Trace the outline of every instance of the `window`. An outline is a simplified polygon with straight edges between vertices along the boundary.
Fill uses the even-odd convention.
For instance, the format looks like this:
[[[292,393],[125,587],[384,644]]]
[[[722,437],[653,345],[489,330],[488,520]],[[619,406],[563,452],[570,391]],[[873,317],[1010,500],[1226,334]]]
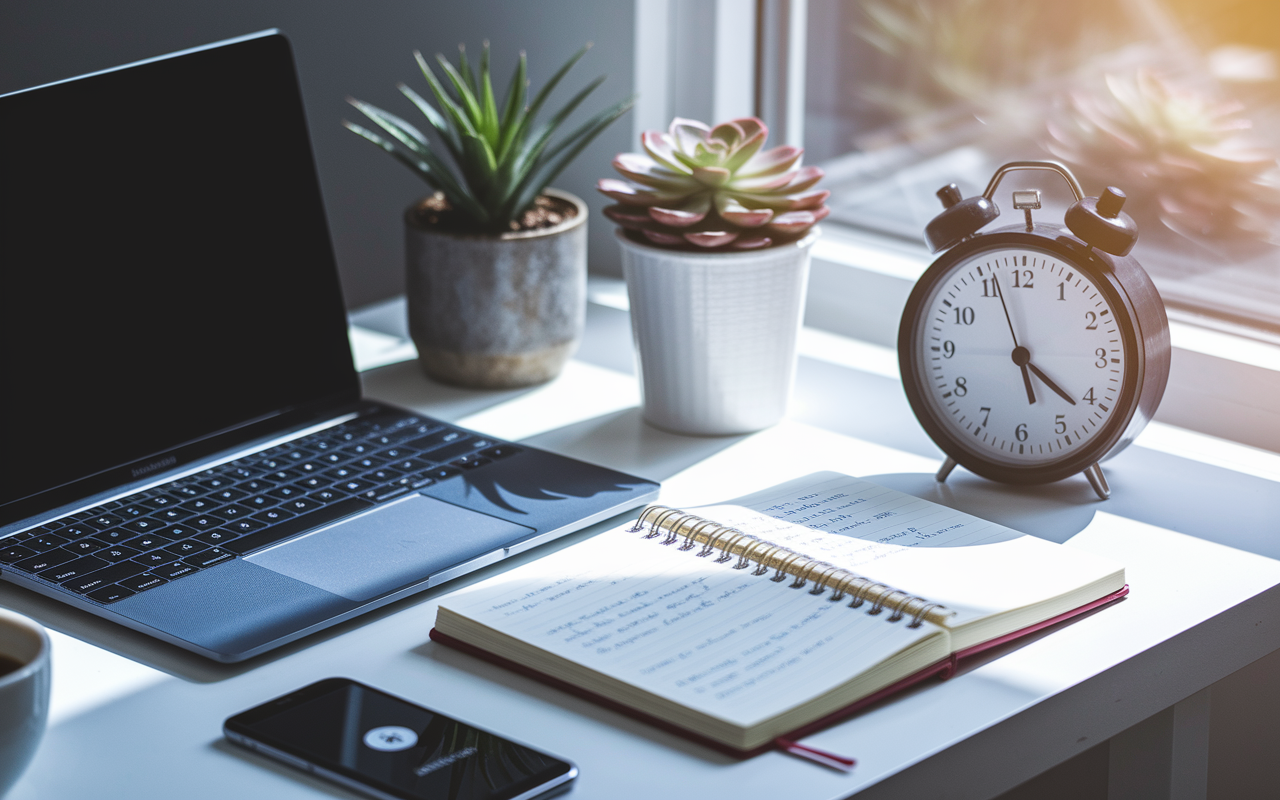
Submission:
[[[1280,333],[1280,139],[1276,52],[1280,45],[1280,7],[1268,0],[1078,0],[1069,4],[1003,0],[807,0],[804,138],[808,161],[827,167],[833,222],[912,245],[921,241],[921,229],[941,208],[933,192],[955,180],[967,196],[981,191],[997,166],[1009,160],[1053,158],[1069,165],[1091,195],[1112,183],[1125,190],[1141,235],[1139,255],[1176,318],[1200,320],[1274,341]],[[1038,185],[1055,204],[1042,212],[1058,222],[1070,196],[1063,186]]]

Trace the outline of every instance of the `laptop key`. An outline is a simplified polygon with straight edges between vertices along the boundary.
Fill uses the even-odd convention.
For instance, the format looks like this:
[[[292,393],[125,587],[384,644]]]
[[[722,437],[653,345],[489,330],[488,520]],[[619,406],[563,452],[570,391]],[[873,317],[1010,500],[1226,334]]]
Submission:
[[[206,568],[230,559],[235,558],[234,554],[224,549],[215,547],[205,551],[195,556],[184,559],[181,563],[201,569]]]
[[[84,556],[37,573],[40,577],[52,582],[58,583],[93,572],[108,566],[109,562],[94,556]]]
[[[63,548],[78,555],[84,555],[92,553],[106,546],[103,542],[91,538],[75,541]]]
[[[152,573],[148,572],[141,575],[136,576],[119,581],[120,585],[134,592],[141,592],[167,583],[168,581]]]
[[[224,525],[226,521],[220,517],[209,515],[202,515],[193,518],[188,521],[189,525],[199,530],[206,530]]]
[[[521,451],[520,448],[510,445],[498,445],[481,451],[480,455],[495,460],[508,457]]]
[[[115,545],[103,548],[95,553],[96,556],[114,562],[134,558],[139,555],[139,551],[133,548],[120,545]]]
[[[120,527],[139,533],[146,533],[161,529],[165,527],[164,523],[154,519],[148,518],[134,518],[125,523]]]
[[[491,463],[489,459],[473,454],[458,458],[451,462],[451,466],[456,466],[467,470],[476,468]]]
[[[209,545],[220,545],[236,537],[240,534],[222,530],[203,531],[195,537],[197,540]]]
[[[179,556],[175,555],[164,550],[155,550],[132,559],[133,562],[142,565],[147,568],[159,566],[170,563],[179,559]]]
[[[31,556],[36,555],[36,552],[26,547],[19,545],[10,545],[6,547],[0,547],[0,563],[12,563]]]
[[[181,561],[151,570],[153,574],[170,581],[199,571],[199,567]]]
[[[223,533],[227,535],[223,540],[232,536],[236,536],[254,532],[262,529],[265,524],[251,518],[244,518],[231,521],[222,529],[217,531],[207,531],[195,538],[212,542],[212,539],[205,539],[203,535],[212,535],[218,533]]]
[[[265,525],[275,524],[286,519],[293,518],[294,514],[282,508],[272,508],[254,515],[251,519],[261,522]]]
[[[254,513],[253,509],[249,507],[237,504],[231,504],[214,510],[216,515],[229,521],[250,516]]]
[[[135,595],[137,592],[119,585],[112,585],[89,592],[86,596],[90,599],[103,604],[109,604],[126,598]]]
[[[58,530],[57,535],[62,536],[70,540],[77,539],[97,533],[100,529],[100,527],[81,522],[77,522]]]
[[[114,529],[98,532],[92,537],[106,544],[115,544],[122,543],[131,539],[137,538],[137,534],[130,530],[124,530],[123,527],[112,527]]]
[[[34,574],[61,565],[77,558],[75,554],[59,549],[55,549],[49,552],[36,555],[13,563],[13,568]]]
[[[183,540],[185,541],[176,542],[161,549],[178,556],[183,557],[197,553],[208,548],[210,546],[195,539]]]
[[[242,555],[282,541],[296,534],[351,515],[374,506],[361,498],[348,498],[346,499],[323,505],[308,513],[296,516],[258,532],[247,535],[225,545],[225,549],[238,555]]]
[[[46,533],[27,540],[24,544],[38,552],[44,552],[67,544],[70,540],[58,534],[48,534]]]
[[[111,565],[90,573],[65,581],[62,585],[73,592],[84,594],[100,588],[137,575],[147,571],[147,567],[133,562],[125,562]]]

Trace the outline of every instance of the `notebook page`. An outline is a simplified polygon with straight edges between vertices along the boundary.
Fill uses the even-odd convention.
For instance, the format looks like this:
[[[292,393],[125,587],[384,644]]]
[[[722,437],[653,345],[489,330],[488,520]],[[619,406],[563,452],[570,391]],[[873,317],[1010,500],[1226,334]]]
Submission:
[[[735,560],[724,563],[696,556],[698,549],[685,551],[629,531],[628,524],[445,597],[440,607],[637,687],[737,725],[748,726],[823,693],[911,645],[931,636],[939,639],[927,664],[947,654],[945,634],[929,624],[915,629],[849,607],[799,589],[733,567]]]
[[[854,572],[947,606],[956,613],[947,623],[952,627],[996,613],[1043,603],[1086,586],[1101,583],[1118,590],[1124,584],[1123,567],[1096,556],[1030,536],[962,512],[856,478],[825,471],[738,499],[731,504],[692,509],[700,516],[740,528],[818,560],[830,562]]]

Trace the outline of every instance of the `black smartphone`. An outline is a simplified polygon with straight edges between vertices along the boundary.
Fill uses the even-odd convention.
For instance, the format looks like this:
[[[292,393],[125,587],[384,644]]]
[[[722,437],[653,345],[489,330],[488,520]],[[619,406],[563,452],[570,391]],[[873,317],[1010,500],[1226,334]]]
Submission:
[[[230,717],[223,725],[227,740],[373,797],[400,800],[524,800],[567,791],[578,770],[569,762],[432,711],[408,701],[345,678],[329,678]]]

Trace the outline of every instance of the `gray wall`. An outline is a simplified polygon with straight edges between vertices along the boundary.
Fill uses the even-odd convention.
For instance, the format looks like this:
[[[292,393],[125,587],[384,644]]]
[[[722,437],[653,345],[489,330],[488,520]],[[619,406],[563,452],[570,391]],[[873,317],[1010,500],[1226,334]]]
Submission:
[[[0,93],[18,89],[267,28],[281,28],[293,44],[336,252],[349,308],[359,306],[402,292],[403,243],[400,216],[403,208],[428,189],[406,169],[341,127],[340,120],[355,113],[343,100],[348,94],[410,117],[415,111],[394,87],[401,80],[428,94],[411,56],[415,47],[429,57],[439,51],[451,56],[462,41],[474,57],[486,37],[491,42],[499,92],[503,91],[521,48],[527,52],[534,91],[584,42],[595,42],[592,51],[573,69],[547,106],[566,100],[596,75],[610,76],[562,130],[570,130],[589,114],[631,93],[634,83],[633,0],[470,0],[463,2],[376,0],[360,3],[331,0],[222,0],[213,4],[154,0],[13,0],[0,9]],[[553,184],[582,196],[591,206],[591,268],[616,272],[618,255],[609,224],[598,212],[606,202],[594,189],[595,181],[613,172],[608,163],[617,152],[633,149],[629,115],[614,123]],[[86,157],[93,157],[92,120],[85,120]],[[38,119],[11,123],[39,125]]]

